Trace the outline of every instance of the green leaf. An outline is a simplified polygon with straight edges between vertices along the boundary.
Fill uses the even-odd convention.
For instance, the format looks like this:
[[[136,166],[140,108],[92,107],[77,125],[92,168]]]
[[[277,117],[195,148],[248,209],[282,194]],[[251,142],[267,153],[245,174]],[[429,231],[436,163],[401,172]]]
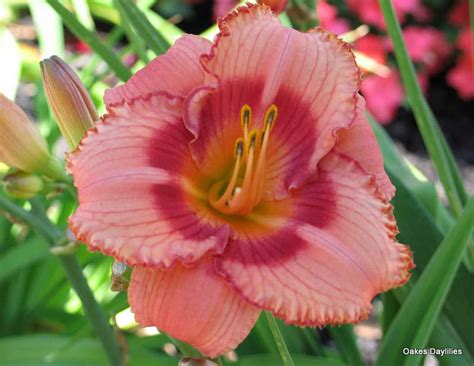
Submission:
[[[128,80],[131,76],[131,72],[116,55],[115,51],[102,42],[96,33],[90,31],[79,22],[73,14],[57,1],[53,0],[46,0],[51,7],[59,14],[68,28],[80,39],[89,45],[96,53],[100,55],[103,59],[122,81]]]
[[[387,133],[368,116],[373,128],[384,156],[387,171],[397,189],[397,194],[392,202],[395,208],[395,213],[400,231],[398,238],[399,242],[408,243],[413,251],[416,265],[412,278],[405,286],[395,289],[386,295],[395,294],[391,298],[401,304],[408,295],[409,290],[429,261],[448,228],[455,222],[445,208],[439,203],[439,199],[433,191],[433,183],[426,181],[421,181],[415,176],[405,160],[403,160]],[[443,356],[442,365],[474,365],[474,328],[469,326],[470,322],[469,314],[474,313],[474,294],[470,285],[474,282],[474,276],[462,265],[459,269],[439,321],[435,328],[430,341],[430,346],[442,348],[446,347],[457,348],[461,347],[464,351],[462,356]],[[431,194],[419,194],[423,190],[432,192]],[[391,312],[390,319],[395,315]],[[393,304],[394,309],[398,306]]]
[[[400,307],[399,303],[393,292],[394,291],[389,291],[382,294],[383,310],[381,319],[381,323],[383,334],[387,334],[386,333],[397,313]]]
[[[398,238],[400,242],[409,244],[414,256],[416,267],[409,282],[402,287],[392,290],[401,304],[407,296],[410,288],[427,265],[443,238],[443,231],[430,214],[423,206],[416,196],[392,171],[392,167],[386,167],[391,179],[397,188],[397,194],[392,202],[395,208],[395,214],[400,231]],[[446,348],[447,342],[438,343],[433,341],[442,339],[441,334],[449,334],[449,340],[459,340],[457,346],[463,345],[463,353],[462,358],[470,365],[474,363],[474,328],[470,326],[470,314],[474,312],[474,293],[471,285],[474,281],[474,275],[463,266],[461,266],[451,287],[449,295],[444,307],[443,312],[446,322],[440,322],[436,328],[432,343]],[[455,356],[459,361],[461,357]],[[450,356],[446,356],[442,359],[446,359]]]
[[[90,11],[87,1],[88,0],[72,0],[72,2],[75,12],[76,13],[79,20],[86,28],[90,30],[94,30],[95,29],[95,25],[92,17]]]
[[[9,57],[2,57],[2,66],[0,69],[0,92],[12,100],[14,101],[20,76],[21,62],[20,50],[14,37],[8,29],[0,26],[0,42],[3,54]]]
[[[450,231],[436,251],[405,301],[384,338],[380,351],[377,365],[400,365],[404,357],[401,351],[404,347],[421,348],[425,347],[436,323],[437,319],[459,267],[465,246],[473,228],[474,218],[474,198],[468,202],[459,221]],[[416,356],[408,356],[407,361],[410,365],[415,361],[419,361]]]
[[[419,170],[407,161],[402,159],[393,142],[388,135],[372,117],[368,114],[368,118],[376,135],[380,147],[384,156],[385,164],[390,170],[392,175],[396,175],[417,197],[423,204],[423,205],[432,215],[436,223],[444,233],[454,224],[454,220],[452,216],[442,204],[437,194],[436,189],[433,183],[428,181]],[[469,270],[474,273],[474,238],[472,235],[464,256],[464,263]]]
[[[390,0],[378,0],[387,26],[388,33],[394,45],[395,56],[399,67],[403,83],[420,132],[426,147],[436,169],[441,182],[444,188],[451,207],[456,216],[459,216],[467,197],[461,178],[459,170],[445,139],[440,129],[436,119],[424,97],[417,79],[414,66],[409,56],[402,36],[402,32],[394,11],[393,5]]]
[[[397,189],[397,193],[393,201],[394,211],[400,231],[398,238],[401,242],[408,243],[413,251],[416,265],[412,279],[403,287],[393,291],[400,304],[406,298],[408,289],[425,267],[448,229],[453,225],[454,221],[451,216],[441,204],[435,194],[431,194],[431,204],[423,200],[419,193],[423,186],[432,186],[431,182],[420,182],[416,179],[407,164],[398,153],[391,139],[381,127],[372,120],[372,125],[385,159],[386,169]],[[461,265],[452,287],[444,308],[442,318],[436,327],[430,344],[445,347],[451,345],[455,348],[461,346],[464,351],[462,356],[443,356],[443,363],[453,362],[462,365],[470,365],[474,363],[474,328],[469,326],[470,322],[469,315],[474,312],[474,293],[470,284],[474,283],[474,275]],[[433,205],[438,209],[432,212]]]
[[[123,6],[121,0],[112,0],[119,11],[121,20],[120,24],[122,28],[127,35],[127,37],[130,43],[139,57],[144,63],[148,63],[149,59],[147,53],[144,40],[142,39],[130,25],[131,21],[130,17],[126,10]]]
[[[35,366],[43,364],[50,366],[74,366],[97,365],[108,365],[107,360],[99,342],[91,339],[82,339],[71,341],[71,338],[47,334],[37,334],[24,336],[2,338],[0,345],[0,351],[2,366]],[[161,354],[151,352],[139,347],[133,347],[129,350],[130,356],[130,364],[144,366],[176,366],[178,362],[177,359]]]
[[[281,358],[277,355],[255,355],[249,356],[240,357],[236,363],[230,362],[225,362],[226,365],[245,366],[272,366],[281,365]],[[336,360],[319,357],[308,356],[300,355],[293,355],[294,362],[298,366],[347,366],[347,364]]]
[[[361,366],[365,365],[365,364],[356,343],[356,338],[353,331],[353,326],[350,324],[336,327],[328,327],[329,331],[333,338],[336,343],[336,345],[342,356],[344,360],[354,366]]]
[[[53,55],[64,56],[64,36],[61,18],[59,17],[57,13],[42,0],[29,0],[29,6],[35,26],[35,29],[38,33],[38,37],[41,53],[41,57],[44,58],[49,57]]]
[[[5,295],[7,300],[2,308],[2,324],[1,333],[11,333],[18,332],[22,330],[24,312],[23,311],[23,298],[24,298],[27,286],[28,273],[24,271],[19,273],[16,277],[15,280],[8,283],[8,288]]]
[[[154,51],[157,56],[167,51],[170,45],[160,32],[155,29],[146,16],[133,2],[126,0],[116,0],[116,3],[120,5],[123,12],[127,14],[127,18],[138,35],[141,36],[150,49]]]
[[[43,240],[36,237],[28,241],[12,246],[10,250],[0,256],[0,282],[7,280],[10,276],[39,261],[50,256],[48,244]]]
[[[284,366],[294,366],[295,364],[289,352],[288,348],[277,323],[276,320],[271,313],[265,311],[265,315],[269,325],[276,345],[281,357]]]

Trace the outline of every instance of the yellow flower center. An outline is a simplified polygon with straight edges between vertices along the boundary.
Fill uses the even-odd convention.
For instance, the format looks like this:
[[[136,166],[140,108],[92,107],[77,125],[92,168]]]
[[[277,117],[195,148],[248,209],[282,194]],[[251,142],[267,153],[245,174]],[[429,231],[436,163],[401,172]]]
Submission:
[[[231,177],[228,181],[224,180],[219,181],[214,184],[209,191],[208,200],[213,207],[224,214],[239,215],[245,215],[251,212],[255,206],[259,204],[262,198],[265,175],[265,158],[271,130],[277,117],[277,107],[274,105],[270,106],[266,111],[262,128],[249,131],[252,119],[252,111],[250,106],[246,104],[241,108],[241,122],[244,136],[236,140],[235,145],[235,162]]]

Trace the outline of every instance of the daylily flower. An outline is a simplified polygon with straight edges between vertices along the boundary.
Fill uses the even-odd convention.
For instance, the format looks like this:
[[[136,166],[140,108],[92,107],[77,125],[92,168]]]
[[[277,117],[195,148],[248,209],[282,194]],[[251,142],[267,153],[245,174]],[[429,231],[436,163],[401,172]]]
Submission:
[[[108,112],[69,157],[68,165],[78,189],[79,208],[69,221],[72,231],[93,250],[99,250],[134,268],[128,290],[129,303],[138,321],[145,326],[155,326],[212,357],[234,348],[246,337],[264,308],[292,325],[311,326],[355,322],[368,317],[374,295],[405,283],[413,266],[409,249],[395,241],[397,229],[390,202],[395,190],[383,169],[383,161],[374,136],[364,114],[364,102],[358,93],[360,75],[349,46],[321,28],[305,34],[282,26],[268,7],[250,4],[230,13],[219,22],[220,31],[213,44],[198,36],[185,35],[166,54],[158,57],[123,85],[107,91],[105,100]]]

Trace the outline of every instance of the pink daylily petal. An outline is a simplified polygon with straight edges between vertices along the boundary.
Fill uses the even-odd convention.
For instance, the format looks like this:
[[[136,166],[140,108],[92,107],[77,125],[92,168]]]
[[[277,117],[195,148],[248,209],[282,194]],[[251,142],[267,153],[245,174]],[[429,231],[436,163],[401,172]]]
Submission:
[[[271,235],[241,235],[230,240],[223,255],[216,258],[216,270],[222,275],[249,301],[260,307],[270,310],[289,323],[315,326],[333,323],[355,322],[367,317],[371,308],[370,300],[378,293],[403,284],[409,277],[409,271],[413,265],[408,247],[395,242],[396,227],[391,205],[381,196],[374,178],[367,174],[358,163],[346,156],[331,152],[321,162],[317,181],[305,187],[292,198],[295,215]]]
[[[251,128],[261,128],[266,110],[274,103],[278,109],[278,116],[273,129],[268,148],[266,168],[265,199],[270,199],[287,197],[289,189],[301,186],[314,177],[318,161],[334,146],[336,130],[350,125],[354,121],[359,78],[359,73],[349,47],[332,34],[319,29],[311,33],[305,34],[283,27],[268,8],[250,4],[228,15],[219,22],[221,31],[210,54],[202,57],[203,66],[208,72],[205,86],[197,89],[188,96],[184,113],[186,125],[196,138],[191,144],[191,151],[196,162],[204,172],[211,174],[225,169],[233,157],[235,140],[242,135],[240,116],[241,108],[247,103],[252,109],[252,119]]]
[[[78,191],[79,207],[70,220],[70,225],[78,240],[83,241],[93,250],[99,250],[131,265],[139,264],[170,268],[176,260],[184,262],[194,262],[208,252],[221,253],[227,241],[228,231],[227,226],[214,227],[199,216],[199,210],[191,208],[185,189],[186,176],[191,178],[195,169],[187,148],[189,133],[183,126],[181,118],[182,99],[161,94],[156,94],[116,107],[111,107],[110,112],[83,141],[78,149],[69,158],[68,170],[73,174]]]
[[[202,37],[191,35],[185,35],[176,41],[174,45],[167,51],[167,53],[156,58],[135,74],[130,79],[127,83],[106,91],[104,99],[107,107],[120,104],[140,96],[144,97],[151,93],[159,91],[166,91],[167,93],[184,96],[195,87],[203,83],[204,79],[204,72],[199,62],[200,55],[210,52],[212,43]]]
[[[376,176],[378,185],[380,190],[386,199],[389,200],[395,195],[395,188],[388,177],[384,169],[384,164],[382,155],[375,136],[372,129],[365,116],[365,101],[360,95],[358,101],[357,117],[354,124],[348,129],[339,131],[338,135],[339,139],[336,145],[337,150],[338,150],[360,163],[362,167],[366,169],[368,173]]]
[[[210,258],[201,260],[197,266],[190,268],[179,266],[167,271],[138,267],[134,268],[128,292],[129,303],[137,321],[146,326],[154,326],[172,336],[190,344],[209,357],[213,357],[233,349],[247,336],[260,314],[260,310],[249,304],[244,300],[233,290],[215,273]]]

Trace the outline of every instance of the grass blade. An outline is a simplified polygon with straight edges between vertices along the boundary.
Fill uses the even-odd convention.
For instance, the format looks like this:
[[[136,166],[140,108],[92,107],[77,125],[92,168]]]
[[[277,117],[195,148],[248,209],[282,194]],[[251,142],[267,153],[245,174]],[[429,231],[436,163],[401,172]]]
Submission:
[[[73,14],[60,3],[54,0],[46,0],[49,5],[59,14],[68,28],[80,39],[89,45],[96,53],[100,55],[103,59],[122,81],[128,80],[131,76],[130,70],[120,60],[112,49],[102,42],[96,33],[90,31],[79,22]]]
[[[92,17],[90,11],[87,1],[88,0],[72,0],[72,2],[75,12],[77,15],[79,20],[86,28],[90,30],[94,30],[95,29],[95,25]]]
[[[344,360],[354,366],[361,366],[365,365],[362,357],[356,343],[356,339],[353,330],[353,326],[350,324],[336,327],[329,327],[329,330],[336,343],[337,348],[338,348]]]
[[[280,354],[284,366],[295,366],[294,362],[292,359],[287,346],[276,321],[272,314],[268,312],[265,312],[265,315],[270,326],[274,340]]]
[[[21,57],[19,48],[16,40],[9,30],[0,26],[0,43],[2,46],[2,53],[9,56],[2,59],[2,66],[0,69],[0,91],[10,99],[15,100],[16,93],[20,78],[21,66]]]
[[[120,25],[126,34],[130,44],[134,47],[133,48],[139,57],[144,63],[148,63],[149,61],[143,39],[139,37],[135,31],[130,25],[131,21],[127,12],[123,7],[120,1],[114,0],[113,1],[119,11],[120,17],[121,17],[121,21]]]
[[[56,12],[54,12],[43,0],[29,0],[29,6],[35,27],[38,33],[38,39],[41,52],[41,57],[44,58],[49,57],[53,55],[64,56],[64,34],[61,19]],[[48,21],[44,22],[46,18]]]
[[[44,259],[50,255],[48,247],[45,241],[34,237],[33,239],[23,243],[14,246],[0,257],[0,282],[4,281],[12,275],[39,261]]]
[[[126,0],[116,0],[116,3],[120,5],[123,10],[127,15],[127,17],[137,34],[139,34],[152,51],[153,50],[158,55],[162,54],[167,51],[170,45],[159,31],[155,29],[146,16],[133,2]]]
[[[436,168],[439,177],[448,198],[451,208],[456,216],[460,215],[467,196],[461,180],[459,170],[454,161],[455,161],[440,129],[437,121],[423,95],[416,77],[415,69],[409,57],[402,35],[401,29],[395,14],[391,0],[379,0],[380,5],[387,25],[387,30],[394,45],[395,56],[399,67],[403,83],[420,132],[429,154]]]
[[[401,365],[404,357],[401,351],[404,347],[419,348],[425,347],[428,340],[437,321],[440,312],[461,262],[463,252],[473,228],[474,218],[474,199],[470,199],[467,204],[458,222],[449,232],[438,248],[402,306],[384,338],[376,365]],[[412,365],[419,361],[416,356],[409,356],[408,363]]]

